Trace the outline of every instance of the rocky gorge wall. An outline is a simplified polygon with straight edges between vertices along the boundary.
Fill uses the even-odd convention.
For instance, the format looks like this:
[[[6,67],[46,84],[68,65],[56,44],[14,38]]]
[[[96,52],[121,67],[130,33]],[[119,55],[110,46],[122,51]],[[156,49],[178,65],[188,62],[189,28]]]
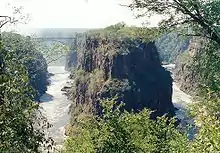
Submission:
[[[194,38],[192,39],[191,39],[190,43],[186,51],[177,58],[174,73],[174,78],[176,82],[178,82],[180,89],[191,95],[196,95],[198,87],[199,87],[199,75],[196,69],[196,64],[195,62],[197,53],[201,50],[202,43],[205,43],[200,39]]]
[[[154,42],[144,43],[138,40],[132,40],[128,38],[113,37],[107,36],[102,37],[100,36],[87,36],[87,35],[77,40],[77,63],[76,70],[72,76],[74,80],[73,88],[71,94],[73,102],[72,107],[72,112],[76,113],[77,106],[83,106],[83,110],[88,110],[94,113],[100,113],[100,107],[99,103],[102,98],[112,98],[117,97],[118,102],[124,102],[125,104],[124,108],[127,110],[132,110],[136,111],[146,108],[154,110],[151,117],[160,116],[166,113],[174,116],[174,108],[171,97],[172,95],[172,79],[169,72],[164,69],[161,65],[160,59]]]

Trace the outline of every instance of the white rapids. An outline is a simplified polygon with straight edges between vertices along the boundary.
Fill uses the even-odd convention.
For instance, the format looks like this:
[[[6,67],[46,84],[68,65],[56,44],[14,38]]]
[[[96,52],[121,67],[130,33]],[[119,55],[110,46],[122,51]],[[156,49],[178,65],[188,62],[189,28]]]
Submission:
[[[188,112],[189,108],[189,105],[193,103],[193,98],[189,95],[182,91],[179,87],[178,83],[174,81],[173,80],[173,84],[172,89],[173,87],[172,101],[175,107],[175,108],[179,109],[176,112],[176,117],[181,120],[181,124],[183,128],[187,128],[188,137],[191,139],[193,138],[196,132],[195,123],[194,124],[194,119],[190,117]],[[172,71],[175,67],[175,64],[170,64],[168,65],[164,65],[162,66],[171,72],[171,76],[174,77],[172,73]]]
[[[46,133],[48,137],[52,137],[55,142],[55,145],[62,145],[65,139],[65,126],[69,123],[70,115],[68,114],[71,101],[67,99],[67,96],[63,94],[64,93],[60,90],[66,85],[67,85],[67,81],[70,79],[68,78],[69,74],[70,73],[64,70],[64,66],[49,66],[48,69],[49,73],[55,74],[54,75],[50,77],[50,84],[48,87],[46,94],[43,95],[40,99],[41,103],[40,104],[42,113],[47,119],[50,124],[52,124],[52,127],[48,129],[47,133]]]

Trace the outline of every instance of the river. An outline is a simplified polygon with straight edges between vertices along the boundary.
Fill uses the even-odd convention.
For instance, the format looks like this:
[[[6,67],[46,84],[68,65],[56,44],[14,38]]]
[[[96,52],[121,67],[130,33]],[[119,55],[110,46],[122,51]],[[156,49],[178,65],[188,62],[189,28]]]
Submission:
[[[69,77],[69,72],[68,72],[64,70],[64,66],[50,66],[48,69],[49,72],[54,74],[54,75],[50,77],[50,84],[46,93],[41,97],[41,101],[40,105],[42,109],[42,112],[48,120],[53,126],[53,127],[48,130],[47,135],[51,137],[55,140],[56,144],[61,145],[65,139],[65,125],[67,125],[71,116],[68,114],[70,103],[71,103],[63,93],[61,90],[67,83],[69,80],[68,75]],[[179,109],[176,113],[178,118],[183,120],[185,122],[192,122],[192,121],[189,117],[188,119],[187,110],[187,105],[192,102],[191,97],[179,89],[178,84],[174,82],[173,85],[173,95],[172,97],[175,107]]]
[[[68,123],[70,118],[70,115],[68,114],[70,103],[71,103],[63,93],[61,90],[67,83],[69,80],[68,75],[69,77],[69,72],[65,71],[64,66],[49,66],[48,69],[49,73],[55,74],[50,77],[49,82],[50,80],[50,84],[48,87],[46,94],[43,95],[40,99],[41,103],[40,104],[43,115],[47,118],[48,122],[52,124],[52,128],[48,129],[47,134],[46,132],[47,136],[52,137],[55,142],[55,145],[61,145],[63,142],[65,138],[65,127]]]

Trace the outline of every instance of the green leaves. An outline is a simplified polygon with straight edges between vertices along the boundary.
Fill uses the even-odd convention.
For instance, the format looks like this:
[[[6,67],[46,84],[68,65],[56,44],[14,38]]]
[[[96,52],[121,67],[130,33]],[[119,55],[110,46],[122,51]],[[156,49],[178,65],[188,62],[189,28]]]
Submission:
[[[150,113],[148,110],[144,110],[138,113],[130,113],[126,111],[122,112],[114,100],[106,100],[101,102],[102,103],[103,113],[101,117],[97,116],[86,116],[71,126],[74,132],[70,133],[70,138],[66,141],[65,148],[67,153],[81,152],[84,153],[142,153],[150,152],[151,153],[166,152],[168,153],[173,152],[187,152],[187,140],[186,135],[182,133],[177,129],[176,129],[172,120],[167,124],[168,119],[164,117],[158,118],[156,122],[150,119]]]
[[[57,41],[53,41],[51,44],[47,44],[44,42],[35,42],[37,47],[38,52],[42,53],[46,60],[47,60],[47,64],[51,64],[51,63],[55,62],[66,55],[70,50],[70,46],[67,45],[61,42]]]
[[[172,0],[174,1],[166,0],[135,0],[128,6],[133,10],[139,10],[139,16],[150,16],[154,14],[161,15],[165,18],[160,22],[159,27],[162,29],[168,30],[175,29],[181,27],[189,31],[185,34],[195,36],[205,37],[206,38],[220,43],[219,27],[220,25],[219,21],[220,21],[219,11],[220,3],[218,0],[210,0],[206,1],[202,0]],[[190,32],[190,29],[194,30]]]
[[[34,97],[34,93],[32,88],[30,85],[30,80],[33,78],[28,75],[34,75],[32,67],[35,64],[32,60],[35,60],[38,53],[36,53],[30,41],[24,37],[16,34],[4,33],[3,38],[3,44],[5,45],[0,44],[0,52],[2,65],[1,63],[0,68],[1,68],[0,75],[0,136],[0,152],[9,153],[13,152],[18,153],[39,152],[39,148],[41,144],[44,139],[44,135],[42,131],[36,128],[36,123],[40,122],[42,121],[37,119],[41,116],[37,112],[38,105],[33,101]],[[30,59],[33,63],[30,64]],[[28,58],[25,57],[28,56]]]

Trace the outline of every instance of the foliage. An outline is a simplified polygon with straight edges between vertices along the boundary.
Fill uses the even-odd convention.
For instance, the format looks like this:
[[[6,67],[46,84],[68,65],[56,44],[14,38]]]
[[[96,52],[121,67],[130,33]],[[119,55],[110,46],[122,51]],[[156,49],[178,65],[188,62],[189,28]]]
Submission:
[[[190,152],[195,153],[199,152],[203,153],[207,153],[218,152],[220,151],[220,145],[219,147],[220,141],[219,137],[220,133],[220,125],[219,116],[220,108],[219,110],[220,99],[218,98],[214,98],[207,100],[203,99],[199,98],[201,99],[197,103],[192,105],[191,108],[190,112],[196,119],[196,125],[197,125],[199,129],[191,145],[191,149]]]
[[[124,24],[126,23],[118,23],[114,25],[112,25],[103,29],[92,30],[87,32],[87,35],[103,37],[118,38],[128,38],[132,40],[138,40],[136,39],[143,41],[143,42],[147,42],[155,40],[159,35],[160,33],[159,29],[155,28],[149,28],[130,26],[130,27]]]
[[[220,133],[220,124],[219,120],[220,110],[220,82],[220,67],[219,44],[212,42],[208,42],[202,47],[200,52],[195,56],[193,63],[194,72],[196,72],[198,76],[198,80],[200,84],[199,91],[199,97],[196,104],[192,105],[191,112],[196,118],[197,124],[200,128],[192,146],[192,152],[196,152],[198,150],[203,153],[210,152],[220,152],[220,141],[219,137]]]
[[[208,41],[204,41],[206,42],[202,44],[201,43],[199,48],[192,47],[192,51],[186,52],[183,53],[178,59],[176,66],[175,78],[180,81],[181,81],[182,86],[188,87],[187,91],[191,90],[189,91],[196,90],[196,95],[206,99],[210,99],[218,97],[219,99],[220,95],[220,79],[219,81],[220,75],[220,66],[219,68],[220,63],[219,48],[217,43]]]
[[[117,96],[119,99],[119,101],[121,97],[121,101],[125,95],[124,95],[125,93],[130,91],[132,88],[130,84],[128,79],[121,79],[123,80],[115,79],[110,79],[106,81],[102,88],[101,93],[103,98],[109,98]]]
[[[219,20],[220,22],[220,0],[206,0],[208,1],[200,0],[162,0],[164,1],[158,0],[133,0],[129,7],[132,9],[139,10],[140,12],[139,16],[150,16],[156,14],[165,16],[161,22],[160,27],[171,30],[173,28],[181,26],[181,29],[185,29],[183,35],[190,35],[201,36],[212,40],[220,43],[219,27],[220,25]]]
[[[69,46],[59,41],[55,41],[57,40],[50,42],[52,43],[47,43],[43,41],[35,41],[36,44],[34,45],[38,48],[36,48],[38,52],[39,52],[43,55],[46,60],[48,65],[51,64],[58,63],[60,63],[56,61],[59,61],[61,58],[61,60],[65,60],[63,59],[65,55],[69,52],[70,48]]]
[[[20,153],[37,152],[40,145],[44,139],[44,135],[42,131],[34,128],[35,124],[39,122],[37,120],[36,111],[39,105],[32,101],[33,94],[32,90],[29,85],[29,81],[28,72],[26,68],[18,57],[17,54],[17,50],[12,50],[11,48],[7,50],[0,44],[1,65],[0,82],[0,92],[1,90],[0,97],[0,113],[1,111],[0,120],[0,152],[9,153],[13,152],[16,153]]]
[[[85,115],[78,120],[76,125],[72,127],[72,132],[70,136],[67,140],[65,144],[65,153],[72,153],[77,152],[84,153],[133,153],[131,152],[140,153],[144,153],[148,152],[152,153],[165,152],[182,152],[180,153],[188,152],[187,147],[188,142],[185,134],[180,132],[179,130],[175,128],[173,120],[168,121],[165,117],[158,118],[155,122],[149,118],[150,112],[146,109],[138,113],[134,113],[122,112],[120,110],[121,105],[116,107],[116,103],[112,100],[106,100],[102,102],[103,111],[102,117],[97,116]]]
[[[200,90],[202,97],[206,97],[206,99],[220,98],[220,57],[219,53],[220,49],[220,45],[214,42],[209,42],[202,47],[200,51],[196,56],[193,63],[194,69],[194,71],[198,74],[199,78],[200,86]]]
[[[42,54],[37,51],[36,46],[33,41],[31,41],[30,37],[25,37],[15,33],[10,33],[4,32],[3,34],[2,32],[3,49],[6,52],[13,54],[21,63],[21,64],[25,66],[28,72],[29,79],[29,83],[35,90],[35,98],[38,99],[40,95],[44,93],[45,92],[47,88],[46,87],[48,83],[47,80],[48,77],[47,66],[46,60],[43,58]]]

